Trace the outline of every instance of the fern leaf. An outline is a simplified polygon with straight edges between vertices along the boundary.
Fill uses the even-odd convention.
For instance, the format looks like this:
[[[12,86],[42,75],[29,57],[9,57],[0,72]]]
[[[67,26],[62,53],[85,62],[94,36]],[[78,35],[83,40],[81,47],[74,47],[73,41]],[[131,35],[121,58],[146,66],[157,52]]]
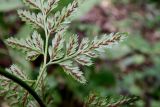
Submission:
[[[28,95],[26,99],[24,99],[25,93],[26,93],[24,89],[17,84],[10,80],[0,75],[0,96],[5,98],[5,99],[9,104],[9,105],[13,107],[17,106],[16,107],[21,105],[21,106],[23,105],[24,107],[27,102],[28,104],[28,99],[30,99],[30,95],[29,97]],[[16,65],[12,65],[10,68],[6,69],[6,72],[9,72],[16,76],[17,76],[23,80],[24,81],[29,80],[28,76]],[[22,103],[25,102],[24,104]]]
[[[74,64],[73,65],[73,61],[65,61],[59,64],[64,68],[64,70],[67,74],[72,76],[74,79],[83,84],[87,83],[86,82],[86,80],[84,76],[83,77],[83,72],[81,71],[80,70],[78,66]]]
[[[24,4],[25,4],[30,7],[33,8],[40,9],[41,7],[41,0],[23,0]]]
[[[72,35],[71,37],[70,35],[69,42],[67,45],[67,55],[69,56],[73,54],[77,51],[78,45],[78,36],[76,35]]]
[[[39,28],[44,28],[43,20],[43,16],[42,13],[38,13],[38,14],[25,10],[18,10],[19,17],[24,21],[25,21],[32,25],[36,28],[41,27]]]
[[[83,38],[83,41],[82,39],[81,43],[79,47],[79,50],[86,50],[89,46],[90,42],[88,38]]]
[[[42,39],[40,34],[36,31],[34,31],[32,35],[32,38],[31,38],[33,42],[35,48],[38,50],[43,52],[44,48],[44,43]]]
[[[44,2],[43,7],[46,14],[47,14],[58,6],[58,2],[61,0],[46,0],[48,1]]]
[[[62,26],[64,21],[70,16],[71,16],[71,14],[75,11],[78,6],[79,0],[74,0],[76,1],[72,1],[74,2],[68,5],[68,6],[63,8],[61,12],[57,12],[54,17],[54,21],[51,21],[54,23],[48,24],[53,26],[49,28],[52,28],[50,29],[52,33],[53,32],[54,32],[62,28],[60,27]],[[62,29],[64,27],[63,25]]]
[[[89,66],[93,64],[90,57],[89,57],[85,55],[80,55],[76,57],[75,60],[76,61],[80,64],[83,65]]]
[[[28,76],[25,74],[24,73],[18,66],[13,64],[12,66],[11,64],[11,67],[5,70],[9,72],[10,72],[15,75],[22,79],[23,80],[27,80]]]
[[[95,37],[94,40],[89,42],[87,39],[82,40],[82,41],[79,48],[79,52],[75,59],[77,62],[83,65],[87,65],[88,66],[92,65],[92,63],[91,58],[95,58],[98,57],[99,54],[103,52],[104,52],[105,48],[109,48],[113,46],[114,45],[119,44],[117,43],[121,41],[125,38],[123,36],[127,34],[121,33],[123,34],[118,33],[116,34],[110,34],[109,36],[105,35],[104,34],[101,38]]]
[[[128,106],[127,107],[132,103],[132,104],[136,102],[139,98],[136,96],[117,96],[103,97],[99,96],[101,95],[93,94],[94,93],[90,94],[87,103],[86,101],[86,106],[91,107],[120,107],[124,105]]]
[[[108,48],[116,44],[124,39],[124,37],[122,37],[127,35],[124,33],[118,33],[114,34],[110,34],[109,36],[105,35],[104,34],[101,38],[95,37],[93,41],[89,40],[88,38],[84,38],[80,44],[79,46],[78,43],[78,39],[77,35],[72,35],[69,40],[70,41],[64,41],[64,36],[60,36],[63,34],[57,34],[52,45],[53,48],[50,48],[49,52],[51,57],[51,59],[55,59],[54,57],[58,56],[59,55],[61,56],[59,60],[51,60],[52,63],[53,61],[53,64],[57,63],[59,64],[68,71],[71,71],[67,73],[69,73],[75,78],[79,80],[76,76],[73,76],[73,73],[73,72],[77,71],[76,74],[79,70],[79,69],[76,64],[76,66],[77,67],[72,66],[73,62],[73,61],[79,63],[79,64],[89,66],[93,64],[91,58],[95,58],[98,57],[99,54],[103,52],[105,48]],[[66,44],[66,49],[63,49],[63,45]],[[69,65],[66,64],[67,60],[69,64]],[[63,64],[63,63],[67,65],[65,67]],[[61,53],[67,53],[62,55]],[[75,64],[77,63],[73,63]]]
[[[7,39],[7,43],[10,47],[15,48],[21,50],[23,50],[25,52],[29,51],[33,51],[34,49],[27,44],[26,41],[22,40],[19,40],[15,38],[11,37],[12,38]]]
[[[25,40],[19,40],[15,38],[12,38],[12,37],[8,39],[6,40],[8,41],[6,41],[9,46],[13,48],[15,48],[21,50],[27,54],[27,59],[32,61],[36,59],[39,55],[44,53],[43,50],[44,52],[43,46],[44,48],[44,44],[42,39],[40,35],[37,31],[33,31],[35,32],[32,34],[32,37],[28,38]]]
[[[30,61],[34,61],[36,58],[37,60],[37,58],[40,54],[36,52],[30,51],[32,52],[28,52],[26,56],[26,59]]]
[[[64,42],[64,38],[62,32],[56,34],[54,39],[52,41],[52,47],[49,48],[50,59],[53,60],[55,60],[63,57],[64,53],[63,54]]]
[[[119,42],[123,41],[126,36],[126,33],[119,33],[113,34],[113,33],[108,36],[106,35],[103,35],[101,38],[95,37],[93,41],[91,41],[89,46],[87,46],[89,47],[83,50],[80,50],[82,54],[84,54],[88,55],[92,57],[92,56],[94,57],[96,53],[100,53],[104,52],[105,47],[106,48],[110,48],[114,45],[118,44]],[[93,55],[92,53],[93,51]]]
[[[103,52],[104,52],[105,48],[108,48],[116,44],[124,39],[124,37],[123,36],[127,34],[121,33],[123,34],[118,33],[116,34],[110,34],[109,36],[105,35],[104,34],[101,38],[95,37],[93,41],[89,41],[88,39],[84,38],[81,43],[78,50],[77,49],[78,53],[75,57],[74,59],[79,63],[83,65],[88,65],[86,66],[92,65],[92,63],[91,58],[95,58],[98,57],[99,54]]]

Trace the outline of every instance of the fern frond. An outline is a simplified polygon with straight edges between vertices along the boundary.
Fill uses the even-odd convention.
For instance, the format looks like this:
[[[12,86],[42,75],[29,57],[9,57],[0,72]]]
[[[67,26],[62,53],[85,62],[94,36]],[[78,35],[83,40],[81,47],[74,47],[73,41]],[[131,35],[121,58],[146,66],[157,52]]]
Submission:
[[[102,97],[99,95],[91,93],[93,94],[89,95],[89,97],[86,103],[86,106],[89,107],[120,107],[124,105],[127,105],[127,107],[131,104],[135,103],[139,98],[136,96],[114,96],[106,97]]]
[[[126,35],[125,33],[118,33],[114,34],[110,34],[109,36],[105,35],[104,34],[101,38],[95,37],[92,41],[87,38],[84,38],[80,44],[79,46],[78,42],[77,35],[74,35],[70,37],[69,41],[64,41],[64,36],[60,36],[63,34],[61,34],[58,36],[56,36],[56,40],[54,40],[54,44],[52,44],[53,49],[49,48],[51,49],[49,53],[50,53],[50,57],[52,55],[50,62],[50,64],[59,64],[61,65],[64,61],[66,65],[67,60],[69,64],[70,61],[70,66],[65,66],[66,70],[72,74],[73,72],[74,67],[72,66],[71,65],[71,61],[73,64],[73,61],[79,63],[79,64],[89,66],[93,64],[91,58],[93,58],[98,57],[100,53],[101,53],[107,48],[109,48],[114,45],[123,40]],[[61,55],[60,59],[56,60],[53,60],[53,55],[56,56]],[[79,77],[74,76],[74,79],[79,80]],[[66,48],[64,45],[65,43],[66,44]],[[79,71],[78,69],[75,70]],[[65,53],[67,54],[62,54]],[[65,48],[64,50],[64,46]],[[58,49],[58,53],[57,51]],[[82,77],[82,74],[81,75]]]
[[[98,57],[99,54],[103,52],[104,52],[105,49],[108,48],[112,47],[114,45],[119,44],[117,43],[123,40],[125,35],[127,34],[123,33],[117,33],[115,34],[110,34],[109,36],[105,35],[104,34],[101,38],[95,37],[93,41],[88,41],[88,39],[86,39],[82,40],[81,44],[80,45],[78,50],[77,50],[78,52],[74,59],[79,63],[83,65],[88,65],[86,66],[92,65],[91,61],[91,57],[92,58]]]
[[[27,45],[29,44],[25,44],[27,43],[23,40],[19,40],[15,38],[11,37],[12,38],[7,39],[6,43],[7,41],[7,43],[10,47],[22,50],[26,51],[25,52],[30,51],[33,50],[31,51],[35,50],[35,49],[29,46]]]
[[[63,22],[70,16],[71,16],[72,13],[77,9],[79,2],[79,0],[74,0],[73,3],[71,3],[66,7],[63,8],[61,12],[59,12],[55,13],[54,18],[53,20],[55,20],[49,23],[51,24],[47,24],[52,26],[49,27],[51,32],[54,32],[58,30],[63,28],[64,26],[63,27],[64,23]],[[50,20],[52,19],[47,19]]]
[[[12,66],[11,64],[11,67],[5,70],[9,72],[10,72],[15,75],[22,79],[23,80],[27,80],[28,78],[28,77],[18,66],[13,64]]]
[[[39,13],[37,14],[33,12],[31,12],[27,10],[18,10],[19,17],[24,21],[32,25],[34,26],[32,27],[39,28],[44,28],[43,17],[42,13]]]
[[[125,33],[115,33],[117,34],[112,33],[109,35],[105,35],[107,34],[102,35],[102,37],[98,38],[97,36],[92,40],[94,41],[89,41],[89,39],[88,38],[84,38],[81,43],[79,47],[79,49],[80,53],[88,56],[92,58],[94,58],[98,57],[99,53],[100,53],[104,52],[105,48],[110,48],[114,45],[118,44],[119,42],[123,41],[127,34]]]
[[[57,7],[58,6],[58,2],[61,0],[46,0],[48,1],[44,2],[43,9],[44,7],[45,14],[47,14]]]
[[[86,82],[86,80],[84,76],[83,77],[83,73],[84,72],[80,71],[79,67],[75,64],[73,64],[73,61],[69,60],[70,61],[65,61],[59,64],[63,67],[63,68],[65,72],[69,75],[71,75],[74,79],[83,84],[87,83]]]
[[[28,103],[28,99],[30,99],[30,96],[26,95],[28,96],[25,95],[26,91],[21,87],[20,86],[9,79],[6,78],[2,76],[0,76],[0,96],[5,98],[5,100],[7,100],[10,106],[15,107],[22,105],[24,106]],[[28,76],[16,65],[12,65],[10,68],[6,69],[6,72],[9,72],[14,75],[19,77],[20,78],[24,81],[29,80]],[[26,97],[28,98],[23,98]],[[19,102],[20,101],[22,102]]]
[[[43,39],[42,39],[40,34],[36,31],[34,31],[32,35],[32,38],[30,40],[34,41],[33,42],[34,47],[38,50],[42,52],[43,52],[44,48],[44,44]]]
[[[69,56],[75,53],[76,53],[78,46],[78,36],[77,35],[73,35],[72,36],[71,35],[69,39],[69,43],[67,43],[67,45],[66,50],[67,48],[66,52],[67,50],[67,55]]]
[[[42,39],[40,35],[37,31],[34,31],[34,32],[31,37],[30,37],[25,40],[19,40],[15,38],[12,38],[12,37],[6,40],[7,43],[10,47],[15,48],[21,50],[26,53],[27,53],[27,59],[30,60],[35,60],[41,53],[42,55],[44,50],[43,47],[44,49],[44,44]]]
[[[30,52],[28,52],[26,56],[26,60],[33,61],[36,59],[37,59],[37,58],[40,54],[36,52],[32,51]]]
[[[69,37],[69,42],[64,36],[64,32],[68,26],[69,19],[76,10],[78,6],[81,2],[83,0],[73,0],[73,2],[63,9],[55,14],[54,17],[50,16],[50,14],[49,14],[53,9],[57,7],[59,0],[24,0],[25,3],[29,6],[38,9],[39,13],[38,14],[27,10],[19,10],[18,13],[22,20],[25,21],[30,24],[34,27],[37,28],[41,28],[44,30],[45,36],[45,46],[40,34],[36,31],[33,32],[32,36],[24,40],[22,39],[11,38],[7,39],[7,44],[12,47],[21,50],[27,55],[27,59],[32,61],[36,59],[38,56],[42,54],[44,58],[44,61],[40,69],[40,72],[37,79],[35,85],[34,83],[34,88],[35,90],[39,89],[43,93],[41,89],[43,88],[45,77],[46,79],[46,69],[48,65],[54,64],[58,64],[63,67],[64,71],[69,75],[70,75],[76,80],[83,84],[87,82],[86,81],[82,71],[79,70],[78,64],[89,66],[92,65],[92,58],[98,57],[99,54],[104,51],[105,48],[108,48],[116,44],[122,40],[124,38],[121,36],[126,34],[115,33],[117,34],[112,34],[109,36],[104,34],[101,38],[95,37],[93,41],[89,40],[88,38],[84,38],[79,45],[78,41],[78,37],[77,35],[73,35]],[[6,87],[5,88],[2,92],[6,90],[7,94],[7,98],[14,96],[18,97],[18,100],[13,100],[16,102],[12,102],[12,104],[16,104],[21,100],[21,104],[25,105],[27,101],[25,100],[31,100],[27,98],[29,90],[28,92],[27,92],[16,87],[19,87],[9,80],[0,78],[0,80],[4,81],[2,85]],[[24,77],[23,73],[19,72],[22,71],[16,66],[11,66],[11,68],[7,70],[10,71],[15,75],[19,75],[20,76],[22,80],[25,80]],[[34,91],[29,92],[31,93],[40,105],[40,106],[44,107],[45,105],[44,104],[39,97]],[[52,44],[49,48],[49,40],[52,33],[56,34],[52,41]],[[17,93],[15,95],[12,91],[12,90],[16,90]],[[50,61],[48,61],[48,52],[50,56]],[[35,104],[30,103],[31,105],[29,106],[33,106]],[[11,90],[10,94],[8,90]],[[19,81],[24,82],[20,80],[19,78]],[[42,97],[46,97],[44,96],[42,95]],[[31,90],[33,89],[28,88]],[[115,103],[118,104],[120,103]]]
[[[60,32],[56,34],[54,39],[52,41],[52,45],[49,49],[50,59],[52,60],[56,60],[62,58],[64,55],[63,51],[64,53],[64,41],[65,41],[63,36],[64,36],[63,32]]]
[[[84,65],[89,66],[93,64],[91,59],[92,58],[85,55],[78,55],[75,59],[75,61],[82,65]]]

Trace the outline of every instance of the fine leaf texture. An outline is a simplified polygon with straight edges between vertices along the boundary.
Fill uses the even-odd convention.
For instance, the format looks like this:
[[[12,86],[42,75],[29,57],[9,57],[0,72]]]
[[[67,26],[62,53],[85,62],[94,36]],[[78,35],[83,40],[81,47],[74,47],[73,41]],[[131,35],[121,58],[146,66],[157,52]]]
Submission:
[[[51,62],[60,64],[66,71],[68,75],[69,74],[81,83],[87,82],[82,80],[84,80],[83,73],[81,72],[80,71],[75,62],[76,62],[79,64],[89,66],[93,64],[91,59],[94,58],[98,57],[100,53],[104,52],[105,49],[111,47],[124,39],[126,35],[126,33],[119,33],[107,35],[102,35],[101,37],[97,37],[97,36],[92,40],[87,39],[89,38],[84,38],[79,45],[78,41],[78,37],[79,36],[75,35],[70,36],[69,41],[67,41],[64,39],[63,33],[56,35],[55,39],[53,39],[52,48],[50,48],[49,52],[50,54]],[[55,60],[57,57],[56,56],[61,56],[59,60],[60,61]],[[66,48],[64,45],[64,44],[66,44]],[[82,79],[80,79],[80,75]],[[74,66],[75,64],[76,66],[76,67]],[[65,53],[67,54],[62,54]],[[69,63],[68,65],[66,64]],[[78,76],[75,75],[77,74]],[[63,48],[65,47],[65,49]],[[63,64],[64,62],[64,66]],[[73,63],[73,67],[72,65]]]
[[[17,65],[13,65],[9,68],[5,70],[9,72],[10,72],[15,75],[22,79],[23,80],[27,80],[28,78],[28,77]]]
[[[7,40],[7,44],[13,48],[15,48],[21,50],[27,54],[27,59],[32,61],[36,59],[40,54],[43,54],[44,48],[43,50],[44,45],[43,41],[40,35],[36,30],[32,35],[32,37],[28,38],[25,40],[19,40],[15,38],[12,38],[12,37],[8,39]]]
[[[62,12],[57,11],[59,12],[55,13],[54,17],[50,19],[48,19],[48,25],[51,25],[47,28],[50,28],[50,31],[53,32],[58,31],[65,27],[64,21],[65,22],[69,16],[71,16],[72,13],[77,9],[79,2],[79,0],[75,0],[75,1],[72,2],[74,3],[70,3],[67,7],[65,7],[60,11]],[[54,20],[55,21],[50,21],[50,20]]]
[[[67,55],[69,56],[75,53],[76,53],[78,46],[78,36],[76,35],[72,35],[71,37],[70,35],[69,42],[67,45]]]
[[[139,98],[136,96],[117,96],[103,97],[99,96],[101,95],[93,94],[94,93],[90,94],[88,99],[86,103],[86,106],[89,107],[120,107],[126,105],[128,106],[126,107],[131,107],[128,105],[135,103]]]
[[[35,9],[42,10],[44,12],[46,13],[44,14],[47,14],[58,6],[58,4],[59,0],[47,0],[42,2],[41,0],[23,0],[26,5],[30,7]]]
[[[32,25],[33,25],[34,28],[44,28],[43,17],[42,13],[40,13],[36,14],[36,13],[28,11],[29,10],[18,10],[19,17],[24,21]]]
[[[76,80],[83,84],[86,83],[86,80],[84,76],[83,77],[83,73],[84,72],[80,71],[79,67],[75,64],[73,64],[73,61],[69,60],[70,61],[65,61],[59,64],[63,67],[63,68],[65,72],[69,75],[70,75]]]
[[[91,57],[89,57],[86,55],[80,55],[76,57],[75,60],[77,62],[82,65],[84,65],[88,66],[92,65]]]
[[[62,58],[64,55],[64,36],[63,38],[64,34],[63,36],[62,32],[60,32],[56,34],[54,39],[52,41],[52,45],[49,49],[50,59],[52,60],[56,60]]]
[[[87,39],[89,38],[84,38],[79,44],[78,35],[69,35],[69,40],[66,39],[65,35],[65,31],[68,27],[68,23],[70,23],[69,19],[76,10],[78,6],[83,0],[75,0],[66,7],[65,7],[60,11],[56,12],[53,17],[49,13],[54,9],[57,7],[59,0],[24,0],[24,1],[29,7],[37,9],[39,9],[35,11],[40,13],[37,13],[26,10],[18,10],[18,13],[22,20],[30,24],[34,27],[38,29],[39,28],[43,29],[45,34],[45,48],[44,46],[44,42],[42,39],[40,34],[36,31],[33,32],[32,36],[24,40],[22,39],[11,38],[7,39],[7,44],[12,47],[18,49],[22,51],[27,54],[27,59],[31,61],[35,60],[39,55],[43,54],[44,58],[44,61],[41,68],[40,67],[40,72],[34,87],[36,91],[36,89],[44,89],[43,85],[45,85],[44,81],[46,77],[47,72],[45,72],[48,65],[54,64],[58,64],[63,67],[63,68],[65,72],[76,80],[85,85],[86,81],[86,80],[83,73],[80,69],[78,65],[84,65],[89,66],[93,64],[92,62],[92,58],[94,58],[98,57],[100,53],[104,52],[105,49],[111,47],[124,39],[124,33],[119,33],[107,35],[103,35],[100,37],[96,37],[92,40]],[[17,92],[16,95],[17,100],[11,100],[13,101],[17,101],[12,103],[12,104],[16,104],[20,102],[18,101],[24,100],[20,103],[26,104],[27,100],[32,101],[28,99],[28,92],[27,94],[24,90],[18,89],[16,88],[14,83],[9,80],[9,82],[6,78],[6,80],[2,80],[3,86],[7,85],[4,90],[6,90],[4,94],[9,95],[5,93],[7,93],[11,90],[12,93],[8,96],[7,95],[8,99],[11,96],[15,96],[14,92],[12,92],[12,90]],[[10,66],[12,67],[7,71],[12,71],[13,75],[20,76],[21,79],[26,80],[26,78],[18,67],[14,66]],[[55,34],[52,41],[52,45],[48,47],[51,34]],[[50,57],[50,61],[48,63],[48,52]],[[10,87],[10,83],[13,84],[14,87]],[[40,91],[38,92],[41,92],[43,98],[43,93],[44,92]],[[6,84],[4,83],[7,82]]]
[[[57,7],[58,6],[58,2],[61,0],[46,0],[48,1],[44,2],[43,7],[44,12],[47,14]]]
[[[6,98],[4,99],[8,102],[10,106],[15,107],[22,105],[24,106],[28,103],[28,99],[30,99],[30,96],[26,95],[28,96],[25,95],[29,92],[27,92],[21,87],[17,84],[11,81],[11,80],[4,77],[0,75],[0,96]],[[16,65],[12,65],[10,68],[6,69],[6,72],[10,72],[12,74],[16,76],[24,81],[28,80],[28,76]]]
[[[74,59],[79,63],[83,65],[88,65],[86,66],[92,65],[91,58],[99,57],[98,56],[99,54],[103,52],[105,52],[103,51],[107,48],[113,47],[112,46],[117,44],[119,42],[123,40],[125,35],[127,34],[123,33],[119,33],[113,34],[113,33],[109,35],[104,34],[106,35],[102,35],[102,37],[98,38],[99,37],[95,37],[93,41],[90,41],[87,39],[82,40],[81,44],[80,45],[78,50],[77,50],[78,52]]]

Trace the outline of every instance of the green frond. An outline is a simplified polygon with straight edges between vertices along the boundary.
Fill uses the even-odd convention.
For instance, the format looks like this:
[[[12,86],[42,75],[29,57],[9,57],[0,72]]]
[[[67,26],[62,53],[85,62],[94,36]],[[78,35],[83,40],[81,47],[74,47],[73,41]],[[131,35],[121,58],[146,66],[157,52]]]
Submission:
[[[37,14],[33,12],[31,12],[27,10],[18,10],[19,17],[24,21],[30,24],[35,28],[44,28],[43,17],[42,13],[39,13]]]
[[[5,70],[9,72],[10,72],[15,75],[24,80],[27,80],[28,78],[28,77],[17,65],[13,64],[12,66],[11,64],[11,67]]]
[[[77,35],[73,35],[69,37],[69,43],[67,43],[66,50],[67,48],[66,52],[67,50],[67,55],[69,56],[75,53],[76,53],[76,52],[78,48],[78,36]]]
[[[80,64],[83,65],[89,66],[93,64],[90,56],[89,58],[87,55],[79,55],[75,57],[74,60]]]
[[[62,58],[64,55],[64,41],[65,41],[63,36],[64,36],[63,32],[60,32],[56,34],[55,37],[52,41],[52,46],[49,48],[50,60],[56,60]]]
[[[84,72],[80,71],[79,67],[75,64],[73,64],[73,61],[69,60],[67,61],[65,61],[59,64],[63,67],[63,68],[66,73],[71,76],[76,80],[81,83],[84,84],[86,83],[86,80],[84,76],[83,77],[83,73]]]
[[[136,96],[117,96],[103,97],[99,96],[101,95],[93,94],[94,93],[90,94],[86,103],[86,106],[89,107],[120,107],[126,105],[127,105],[127,107],[131,104],[135,103],[139,98]]]
[[[40,89],[41,90],[45,79],[47,74],[46,69],[48,65],[54,64],[58,64],[63,67],[64,71],[69,75],[79,82],[85,85],[86,81],[83,73],[80,69],[78,65],[80,64],[85,66],[89,66],[93,64],[91,59],[98,57],[100,53],[104,52],[105,49],[113,46],[121,42],[124,38],[125,33],[119,33],[107,35],[103,35],[100,37],[95,37],[92,41],[87,38],[82,39],[81,43],[79,45],[78,35],[69,35],[69,41],[65,37],[65,31],[68,27],[68,23],[70,23],[69,19],[76,10],[78,6],[82,3],[82,0],[75,0],[66,7],[64,7],[61,11],[57,12],[52,17],[49,13],[58,6],[58,2],[61,0],[23,0],[27,6],[33,8],[38,9],[39,13],[35,13],[27,10],[18,10],[18,13],[22,20],[30,24],[34,27],[38,29],[39,28],[43,29],[45,36],[45,44],[40,34],[36,31],[33,32],[32,36],[24,40],[22,39],[11,38],[7,39],[7,43],[10,47],[18,49],[22,51],[26,54],[28,60],[32,61],[36,59],[40,55],[42,54],[44,58],[44,61],[41,66],[39,75],[34,86],[34,90]],[[14,105],[21,104],[25,106],[31,106],[35,107],[36,105],[32,98],[29,97],[29,93],[24,90],[12,81],[2,77],[0,80],[0,84],[2,88],[0,91],[0,95],[4,95],[6,99],[11,99],[11,106]],[[109,106],[118,106],[129,102],[131,99],[126,98],[126,97],[113,102],[112,103],[110,99],[101,101],[97,96],[96,99],[90,103],[97,106],[97,104],[104,106],[105,105]],[[28,79],[22,71],[16,65],[12,65],[7,71],[12,73],[14,75],[19,76],[23,80],[28,82]],[[52,45],[49,47],[49,42],[50,36],[54,33],[55,34],[52,41]],[[48,61],[48,54],[49,52],[50,61]],[[40,99],[40,105],[44,103]]]
[[[33,61],[31,60],[35,60],[41,53],[42,55],[44,50],[43,47],[44,49],[44,44],[42,39],[40,35],[36,30],[32,35],[32,36],[28,38],[25,40],[19,40],[15,38],[12,38],[12,37],[6,40],[6,42],[8,45],[9,46],[13,48],[15,48],[21,50],[27,54],[27,59]]]
[[[95,52],[100,53],[104,52],[105,48],[112,48],[112,46],[116,45],[120,42],[123,41],[127,34],[125,33],[115,33],[117,34],[112,33],[109,35],[105,35],[107,34],[101,35],[103,36],[99,38],[97,37],[94,38],[93,41],[90,41],[90,46],[84,50],[82,50],[82,53],[85,54],[91,53],[93,51],[97,51]]]
[[[44,2],[43,6],[43,10],[44,10],[46,14],[48,14],[54,9],[58,6],[58,2],[61,0],[46,0],[48,1]]]
[[[94,41],[87,39],[89,38],[84,38],[81,42],[79,46],[78,41],[78,37],[79,36],[75,35],[70,36],[69,41],[66,41],[64,38],[63,34],[57,34],[52,45],[53,48],[52,49],[51,47],[49,52],[52,59],[54,59],[53,56],[53,55],[56,56],[61,55],[58,60],[51,60],[51,65],[52,63],[54,64],[56,63],[61,65],[64,63],[66,64],[66,62],[69,63],[70,66],[67,65],[68,66],[63,66],[63,68],[68,69],[66,70],[71,72],[67,72],[73,74],[73,69],[75,70],[75,67],[76,69],[77,73],[79,71],[77,67],[76,67],[71,66],[71,64],[75,63],[76,62],[82,65],[84,65],[89,66],[93,64],[91,59],[94,58],[98,57],[99,54],[103,52],[104,52],[105,48],[109,48],[114,45],[115,45],[124,39],[124,35],[125,36],[127,35],[124,33],[115,33],[117,34],[103,35],[100,38],[96,37],[92,40]],[[73,77],[78,80],[80,79],[76,76]],[[64,44],[66,44],[66,48],[64,51]],[[52,50],[54,51],[51,51]],[[64,54],[65,53],[67,54]]]
[[[6,100],[9,104],[10,106],[15,107],[20,106],[24,106],[28,104],[29,99],[33,99],[29,96],[28,96],[28,93],[27,95],[25,94],[29,92],[27,92],[21,87],[20,86],[9,79],[6,78],[0,75],[0,97],[3,97],[5,101]],[[28,81],[29,79],[27,75],[16,65],[12,65],[11,67],[6,69],[6,72],[9,72],[14,75],[19,77],[20,78],[24,81]]]
[[[59,29],[63,29],[61,28],[65,27],[65,22],[69,16],[71,16],[72,13],[77,9],[79,2],[79,0],[74,0],[72,4],[71,2],[67,7],[65,7],[60,11],[62,12],[57,11],[59,12],[55,13],[52,23],[48,24],[51,25],[52,25],[50,31],[53,32],[59,31]]]

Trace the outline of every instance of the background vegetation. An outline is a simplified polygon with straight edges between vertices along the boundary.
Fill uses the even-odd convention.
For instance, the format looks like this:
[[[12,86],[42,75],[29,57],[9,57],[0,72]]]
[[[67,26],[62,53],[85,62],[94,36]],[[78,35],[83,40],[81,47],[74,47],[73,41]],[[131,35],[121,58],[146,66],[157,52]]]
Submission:
[[[88,98],[90,93],[97,93],[103,97],[109,96],[126,95],[135,95],[140,97],[140,100],[134,104],[130,104],[130,106],[137,107],[159,107],[160,103],[160,35],[160,2],[157,0],[101,0],[87,0],[85,4],[81,6],[77,14],[75,15],[74,20],[71,24],[69,29],[67,33],[77,33],[80,38],[87,36],[91,38],[99,34],[105,33],[118,32],[128,32],[129,36],[126,41],[119,46],[113,48],[105,50],[105,54],[101,55],[101,58],[97,59],[94,59],[96,63],[90,67],[80,67],[84,71],[88,82],[86,85],[82,85],[70,78],[65,75],[60,67],[55,65],[50,67],[48,71],[49,75],[48,80],[48,94],[54,97],[54,107],[81,107]],[[16,10],[19,8],[24,8],[24,6],[20,0],[0,0],[0,66],[4,68],[9,67],[12,63],[16,63],[25,70],[31,73],[32,77],[35,79],[38,73],[37,67],[39,67],[42,60],[41,56],[35,61],[31,63],[25,60],[22,54],[10,48],[5,45],[4,40],[9,37],[14,36],[22,38],[26,38],[33,30],[30,26],[21,21],[17,14]],[[73,0],[60,0],[60,6],[55,10],[59,10],[65,6]]]

